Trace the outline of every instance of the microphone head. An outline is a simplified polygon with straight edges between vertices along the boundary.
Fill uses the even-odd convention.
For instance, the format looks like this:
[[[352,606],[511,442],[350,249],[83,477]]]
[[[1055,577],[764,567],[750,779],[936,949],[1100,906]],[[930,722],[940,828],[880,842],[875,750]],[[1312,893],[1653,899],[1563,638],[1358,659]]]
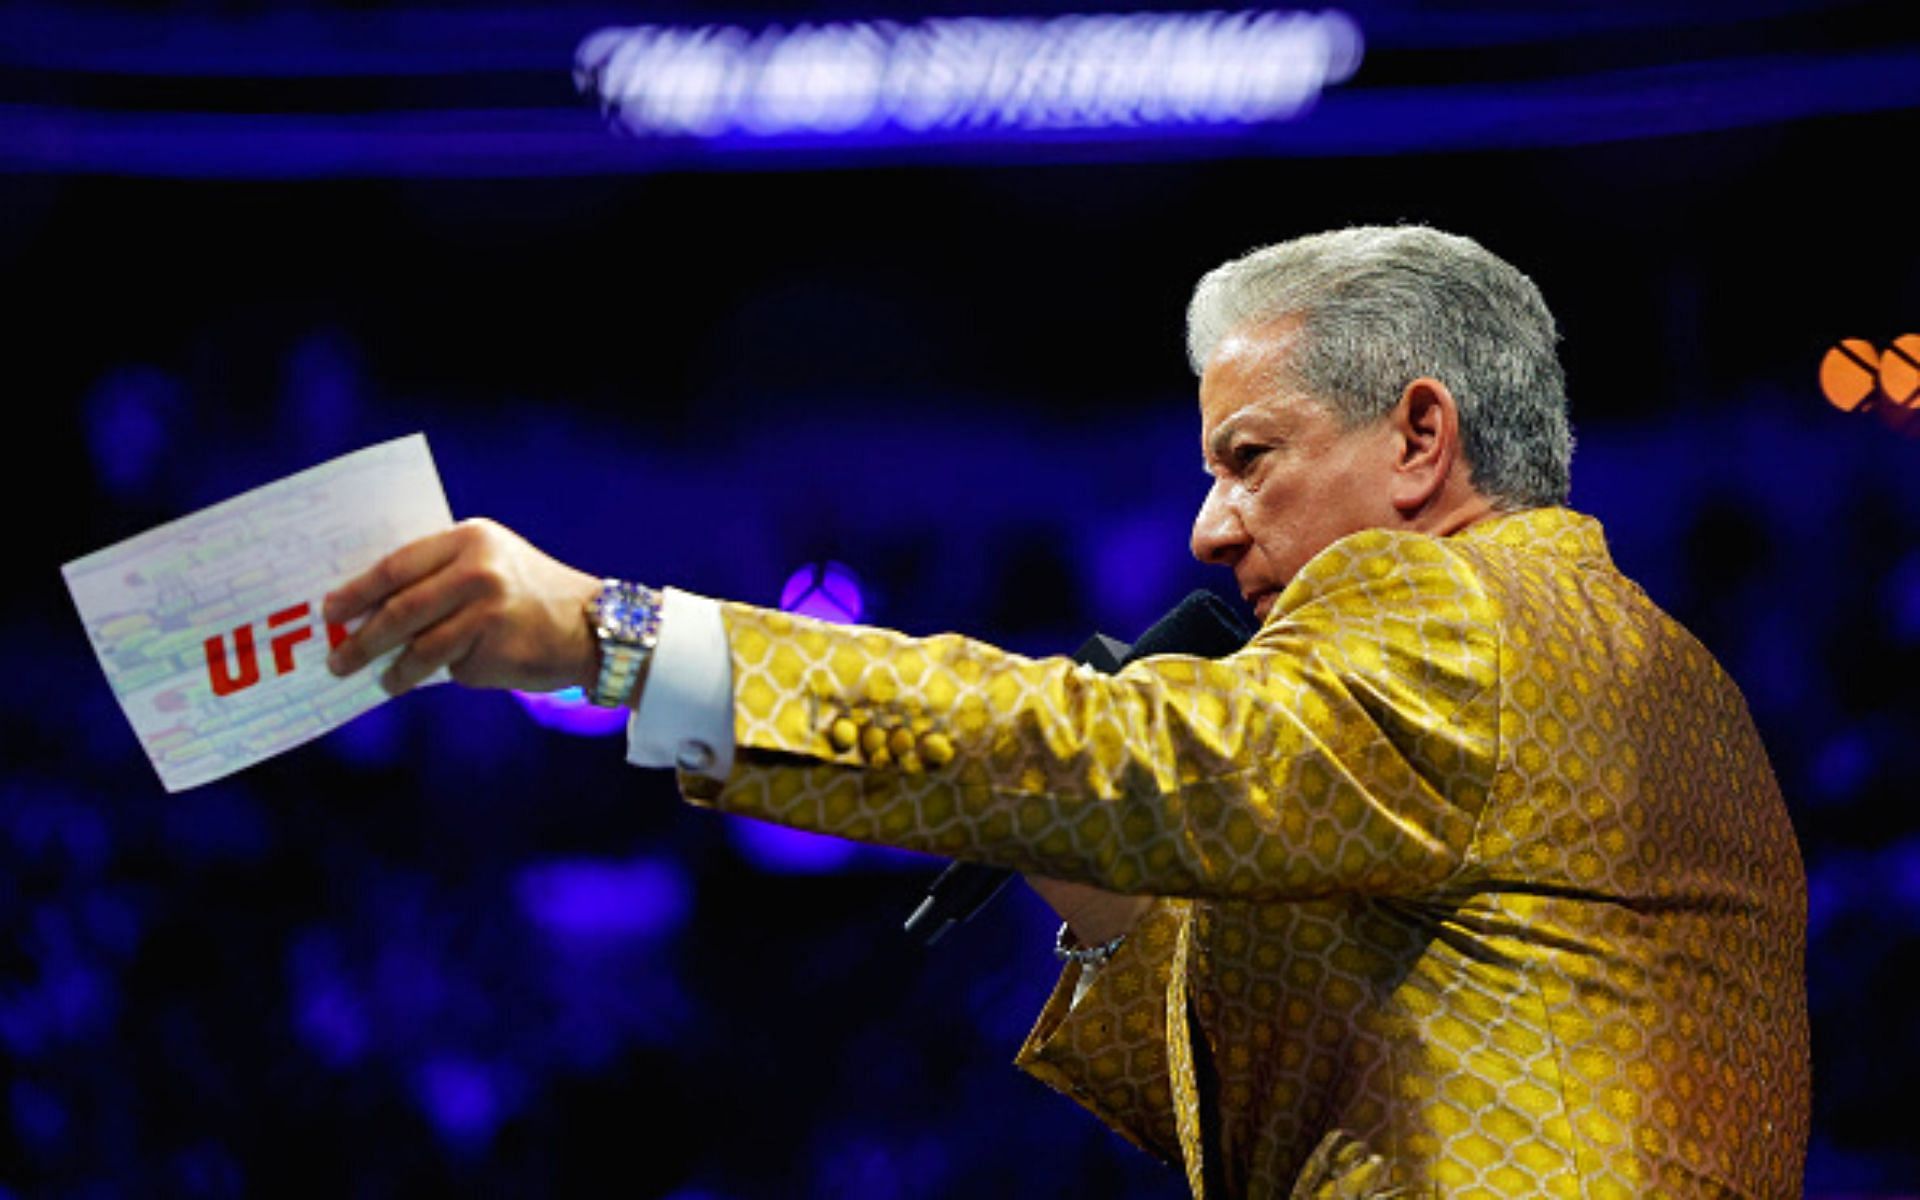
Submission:
[[[1208,590],[1195,590],[1187,595],[1178,605],[1143,633],[1123,660],[1129,662],[1159,654],[1175,653],[1210,658],[1224,657],[1242,648],[1254,632],[1234,610]]]
[[[1108,636],[1095,633],[1073,654],[1073,661],[1079,664],[1089,666],[1102,673],[1109,674],[1117,673],[1129,656],[1131,647]]]

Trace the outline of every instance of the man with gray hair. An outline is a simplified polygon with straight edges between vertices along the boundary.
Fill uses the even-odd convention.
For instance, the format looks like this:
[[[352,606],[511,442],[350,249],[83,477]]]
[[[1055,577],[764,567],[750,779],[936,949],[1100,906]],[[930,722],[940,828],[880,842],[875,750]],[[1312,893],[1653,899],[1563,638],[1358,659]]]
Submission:
[[[1744,701],[1705,650],[1614,568],[1598,523],[1565,508],[1571,445],[1553,322],[1532,281],[1470,240],[1406,226],[1341,230],[1256,251],[1203,278],[1188,312],[1209,491],[1192,529],[1195,555],[1231,569],[1261,628],[1227,659],[1157,655],[1105,677],[1060,659],[1032,661],[951,634],[920,640],[586,576],[486,521],[410,544],[327,600],[329,621],[371,614],[333,663],[343,674],[402,644],[385,682],[402,691],[443,665],[474,686],[589,687],[602,703],[631,705],[630,760],[678,767],[689,800],[802,828],[1022,870],[1062,916],[1063,977],[1016,1061],[1146,1150],[1182,1167],[1194,1195],[1797,1195],[1808,1125],[1804,878],[1791,825]]]

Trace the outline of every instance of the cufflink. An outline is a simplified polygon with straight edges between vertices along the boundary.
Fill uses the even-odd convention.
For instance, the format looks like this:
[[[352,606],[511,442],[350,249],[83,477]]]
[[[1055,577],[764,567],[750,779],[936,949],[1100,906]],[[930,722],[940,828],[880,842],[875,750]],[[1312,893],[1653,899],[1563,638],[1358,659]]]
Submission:
[[[717,757],[711,746],[698,740],[688,740],[681,743],[676,754],[676,764],[680,769],[697,773],[705,773],[711,768]]]

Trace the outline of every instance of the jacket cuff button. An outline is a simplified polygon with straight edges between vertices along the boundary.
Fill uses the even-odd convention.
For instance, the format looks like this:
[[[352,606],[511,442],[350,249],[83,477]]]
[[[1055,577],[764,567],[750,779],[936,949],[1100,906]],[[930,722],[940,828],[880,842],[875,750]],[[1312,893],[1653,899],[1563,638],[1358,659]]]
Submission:
[[[921,737],[919,744],[920,757],[931,767],[943,767],[953,760],[955,752],[950,739],[944,735],[936,733],[930,733]]]
[[[829,740],[834,749],[844,752],[852,750],[858,742],[858,728],[850,718],[842,717],[836,719],[831,723],[828,733]]]

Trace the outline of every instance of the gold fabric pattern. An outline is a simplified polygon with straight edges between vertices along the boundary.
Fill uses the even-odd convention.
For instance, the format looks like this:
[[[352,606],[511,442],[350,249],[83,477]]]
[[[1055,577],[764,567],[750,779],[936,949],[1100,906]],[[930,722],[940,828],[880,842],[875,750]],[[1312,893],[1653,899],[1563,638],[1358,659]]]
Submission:
[[[1793,831],[1742,698],[1704,649],[1613,567],[1597,522],[1561,508],[1490,519],[1448,539],[1372,530],[1337,541],[1300,571],[1248,648],[1223,661],[1161,656],[1107,678],[1061,659],[1029,660],[951,635],[924,639],[725,605],[736,692],[736,766],[725,783],[682,776],[693,801],[809,829],[1163,897],[1075,1005],[1076,968],[1066,972],[1016,1061],[1149,1151],[1183,1166],[1195,1195],[1782,1196],[1798,1194],[1808,1123],[1804,876]]]

